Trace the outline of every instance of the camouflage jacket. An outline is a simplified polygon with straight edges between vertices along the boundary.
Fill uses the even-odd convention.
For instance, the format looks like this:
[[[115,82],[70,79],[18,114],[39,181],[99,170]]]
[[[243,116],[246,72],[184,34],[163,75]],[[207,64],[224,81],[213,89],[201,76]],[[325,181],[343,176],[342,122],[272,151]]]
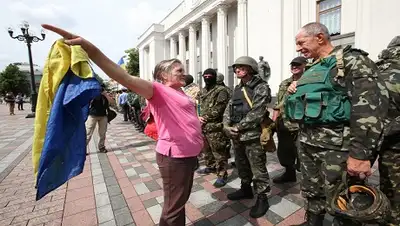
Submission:
[[[400,133],[400,36],[398,45],[391,46],[384,50],[379,54],[377,64],[380,70],[382,78],[385,80],[385,83],[389,93],[389,106],[388,115],[386,119],[385,132],[385,148],[400,150],[400,139],[399,141]]]
[[[290,121],[286,119],[283,108],[284,104],[284,101],[287,95],[287,90],[290,85],[293,81],[293,76],[290,77],[281,82],[278,93],[276,102],[274,105],[273,109],[279,111],[280,111],[279,115],[277,120],[283,120],[283,125],[290,131],[295,131],[299,129],[299,125],[297,123],[293,122]]]
[[[142,110],[147,106],[147,102],[146,98],[143,97],[139,95],[137,95],[139,99],[139,102],[141,110]]]
[[[227,90],[230,96],[231,99],[232,96],[232,92],[233,92],[231,88],[228,86],[227,87],[223,81],[221,82],[217,82],[217,86],[218,85],[224,86]]]
[[[230,99],[229,94],[224,86],[217,85],[209,90],[203,88],[199,93],[200,115],[207,121],[202,127],[204,133],[217,132],[221,132],[223,127],[222,123],[224,111]]]
[[[239,132],[239,141],[247,141],[257,139],[259,139],[261,134],[261,123],[268,113],[266,108],[271,101],[271,94],[270,89],[268,83],[264,81],[260,82],[262,79],[258,76],[254,76],[251,80],[244,84],[241,81],[235,88],[234,92],[238,89],[240,90],[244,86],[248,86],[261,82],[254,88],[253,95],[251,98],[252,100],[253,107],[241,121],[235,125],[231,124],[232,98],[230,100],[226,109],[224,113],[223,124],[226,126],[234,126],[238,128]]]
[[[136,93],[130,92],[129,92],[127,96],[127,100],[129,105],[132,107],[138,107],[140,105],[139,102],[139,98],[140,98]]]
[[[198,101],[198,95],[200,90],[197,84],[193,83],[183,88],[184,93],[191,98],[191,99],[195,104],[197,99]]]
[[[375,63],[368,57],[368,53],[357,49],[353,49],[348,46],[343,51],[344,75],[338,76],[338,69],[336,66],[331,72],[332,82],[345,88],[351,101],[351,114],[349,123],[345,125],[333,126],[328,125],[314,126],[307,127],[301,124],[299,138],[301,142],[314,146],[333,150],[350,151],[349,155],[355,159],[366,160],[370,159],[375,154],[383,139],[384,122],[388,106],[388,92],[384,85],[384,82]],[[336,47],[329,55],[336,54],[340,47]],[[318,61],[313,63],[314,66]]]
[[[231,98],[233,93],[232,89],[227,86],[224,85],[224,86],[227,91],[229,95],[229,100]]]

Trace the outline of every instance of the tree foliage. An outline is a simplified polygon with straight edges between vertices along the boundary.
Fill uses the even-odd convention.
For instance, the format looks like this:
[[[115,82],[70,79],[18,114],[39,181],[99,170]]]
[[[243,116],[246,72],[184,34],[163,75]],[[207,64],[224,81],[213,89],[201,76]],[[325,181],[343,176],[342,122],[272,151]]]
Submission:
[[[15,65],[11,64],[9,64],[0,74],[0,93],[4,94],[11,91],[12,92],[16,95],[17,93],[21,93],[27,95],[29,95],[31,91],[31,86],[27,76],[24,72],[20,71],[19,67]]]
[[[132,48],[125,51],[127,53],[128,61],[126,65],[126,69],[128,73],[134,76],[139,76],[139,52],[137,48]]]

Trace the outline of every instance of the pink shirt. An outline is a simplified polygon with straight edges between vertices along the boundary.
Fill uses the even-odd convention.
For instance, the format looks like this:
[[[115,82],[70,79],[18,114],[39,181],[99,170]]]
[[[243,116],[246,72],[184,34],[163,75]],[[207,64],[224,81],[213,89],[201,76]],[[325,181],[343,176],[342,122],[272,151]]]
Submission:
[[[159,136],[156,148],[156,151],[160,154],[177,158],[192,157],[197,156],[200,152],[203,146],[203,139],[200,122],[197,116],[196,109],[188,96],[182,91],[178,91],[172,88],[165,86],[161,83],[153,82],[153,97],[148,100],[149,106],[157,126]]]

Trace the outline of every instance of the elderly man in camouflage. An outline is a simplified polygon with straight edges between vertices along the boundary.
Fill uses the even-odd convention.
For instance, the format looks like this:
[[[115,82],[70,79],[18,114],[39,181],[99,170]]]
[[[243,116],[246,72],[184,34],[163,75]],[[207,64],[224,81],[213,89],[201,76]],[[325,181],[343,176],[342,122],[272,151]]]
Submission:
[[[272,120],[276,122],[276,128],[278,139],[278,147],[277,154],[280,164],[285,167],[285,172],[281,175],[273,179],[273,182],[278,184],[292,182],[296,182],[296,168],[298,168],[297,146],[296,146],[298,134],[298,124],[294,122],[289,121],[284,117],[283,106],[284,98],[286,97],[288,88],[293,81],[296,81],[301,78],[307,63],[307,59],[300,56],[293,59],[290,64],[292,74],[293,75],[281,82],[278,93],[277,97],[277,101],[274,107],[274,110]]]
[[[231,200],[249,199],[253,199],[253,192],[251,184],[253,182],[257,198],[256,204],[250,209],[250,217],[255,218],[263,216],[269,208],[267,195],[270,191],[269,176],[266,166],[266,153],[263,149],[260,142],[261,128],[260,124],[268,112],[266,107],[271,100],[270,90],[268,84],[258,76],[258,66],[256,61],[252,57],[244,56],[238,58],[233,65],[234,71],[237,76],[241,81],[234,89],[232,98],[229,102],[224,114],[224,129],[227,135],[232,139],[236,165],[241,182],[241,188],[233,193],[228,194],[227,198]]]
[[[400,36],[396,36],[389,44],[388,47],[379,54],[377,64],[380,70],[382,78],[384,79],[389,93],[389,108],[387,120],[385,127],[385,138],[381,149],[379,155],[380,190],[387,196],[391,204],[391,218],[389,221],[389,225],[400,225],[400,138],[400,91],[399,87],[400,83]]]
[[[381,144],[383,136],[384,118],[387,112],[388,100],[388,93],[380,76],[377,66],[368,57],[366,52],[348,47],[344,48],[332,46],[328,29],[320,23],[309,23],[300,29],[296,37],[296,50],[306,57],[314,60],[312,66],[306,70],[301,78],[289,86],[288,92],[292,93],[285,101],[285,114],[289,119],[299,122],[300,127],[299,140],[299,156],[301,167],[302,179],[301,186],[303,195],[306,199],[306,222],[300,225],[322,226],[326,210],[333,215],[328,203],[332,202],[332,197],[345,171],[354,178],[363,179],[371,174],[371,165],[370,160]],[[359,225],[358,223],[335,217],[333,225]]]
[[[227,172],[228,160],[226,150],[229,140],[224,134],[222,121],[224,112],[230,98],[229,94],[225,87],[217,84],[217,74],[215,70],[210,68],[205,70],[203,74],[203,78],[206,86],[200,90],[199,95],[200,112],[199,119],[202,124],[202,130],[205,137],[205,144],[203,150],[206,168],[199,170],[198,173],[203,174],[216,173],[218,177],[214,184],[217,188],[225,186],[227,182],[228,173]]]

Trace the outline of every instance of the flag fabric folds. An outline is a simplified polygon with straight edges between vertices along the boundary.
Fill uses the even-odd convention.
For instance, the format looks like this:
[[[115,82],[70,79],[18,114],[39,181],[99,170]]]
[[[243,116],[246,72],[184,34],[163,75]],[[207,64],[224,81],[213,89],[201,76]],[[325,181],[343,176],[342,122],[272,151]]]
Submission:
[[[39,92],[36,111],[32,157],[37,189],[36,200],[40,199],[50,192],[54,190],[73,177],[82,173],[86,156],[86,135],[85,122],[88,116],[88,110],[90,101],[96,96],[100,95],[101,87],[94,74],[89,64],[89,59],[85,51],[79,46],[68,46],[62,40],[58,40],[53,44],[45,64]]]

